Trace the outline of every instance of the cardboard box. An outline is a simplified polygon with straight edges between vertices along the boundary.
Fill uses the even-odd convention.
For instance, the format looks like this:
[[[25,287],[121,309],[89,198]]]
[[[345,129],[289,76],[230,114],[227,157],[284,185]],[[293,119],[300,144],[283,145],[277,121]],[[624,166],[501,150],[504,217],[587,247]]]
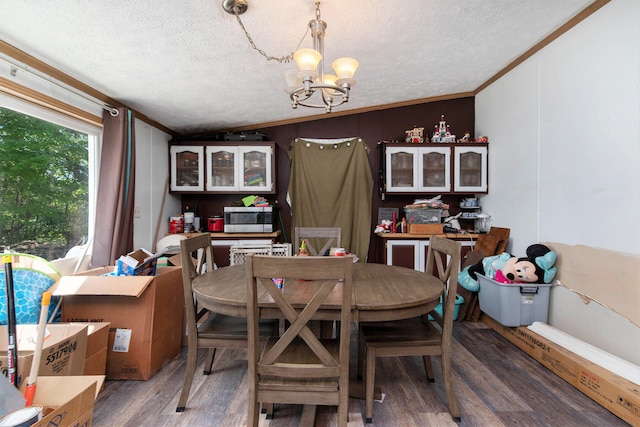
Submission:
[[[73,323],[79,325],[86,325],[88,329],[85,363],[84,371],[84,375],[106,375],[106,370],[107,352],[108,344],[110,323],[106,322],[98,322],[94,323]]]
[[[47,324],[39,371],[39,375],[47,376],[66,375],[84,375],[87,338],[87,325],[57,324]],[[18,362],[18,374],[21,381],[27,378],[30,372],[37,333],[37,325],[17,325],[16,330],[17,334]],[[5,376],[7,375],[6,369],[7,359],[7,326],[0,326],[0,365]]]
[[[157,262],[157,258],[151,253],[143,249],[139,249],[130,253],[125,256],[121,256],[117,261],[117,268],[116,272],[118,276],[153,276],[156,274]]]
[[[91,426],[94,402],[104,382],[104,376],[58,376],[52,377],[38,376],[36,390],[33,403],[43,406],[44,418],[32,425],[38,427],[51,426],[60,427]],[[24,394],[24,386],[20,389]]]
[[[489,316],[483,315],[482,320],[512,343],[531,356],[554,373],[620,418],[634,426],[640,426],[640,387],[632,382],[613,373],[592,362],[585,359],[549,340],[524,327],[505,327]]]
[[[33,352],[29,351],[19,351],[17,364],[18,384],[22,384],[29,377],[33,356]],[[8,378],[8,364],[7,343],[6,339],[0,342],[0,371],[3,376]],[[0,335],[0,341],[2,338],[1,333]]]
[[[407,231],[409,234],[426,235],[438,235],[443,234],[443,224],[412,224],[410,222],[407,226]]]
[[[112,271],[115,267],[103,267],[78,274],[62,277],[54,294],[63,296],[62,303],[62,317],[64,321],[77,322],[110,322],[106,369],[107,379],[148,380],[166,364],[179,355],[182,333],[182,321],[184,300],[183,296],[181,268],[177,267],[158,268],[158,276],[102,276]]]

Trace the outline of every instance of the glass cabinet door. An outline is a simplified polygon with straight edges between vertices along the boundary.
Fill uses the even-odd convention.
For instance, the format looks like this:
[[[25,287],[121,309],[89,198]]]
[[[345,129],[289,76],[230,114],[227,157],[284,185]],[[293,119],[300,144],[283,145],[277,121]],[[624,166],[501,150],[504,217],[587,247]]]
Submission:
[[[451,192],[450,147],[419,147],[420,177],[419,190],[426,192]]]
[[[202,146],[179,146],[175,145],[170,147],[171,179],[171,191],[204,191],[204,160],[203,155],[204,150]]]
[[[207,183],[206,187],[207,191],[234,191],[238,189],[237,170],[237,163],[239,158],[237,146],[206,146],[207,170]]]
[[[387,192],[413,192],[418,191],[418,154],[417,147],[387,147],[385,153],[385,161],[386,165],[385,182]]]
[[[455,173],[454,191],[458,192],[479,193],[487,193],[487,147],[482,147],[468,146],[466,147],[455,147],[454,163]]]
[[[241,167],[239,169],[240,176],[238,177],[240,190],[245,191],[252,191],[256,192],[271,191],[272,187],[272,179],[271,175],[272,171],[271,160],[273,158],[271,146],[249,146],[245,147],[241,146],[239,148],[240,163]]]

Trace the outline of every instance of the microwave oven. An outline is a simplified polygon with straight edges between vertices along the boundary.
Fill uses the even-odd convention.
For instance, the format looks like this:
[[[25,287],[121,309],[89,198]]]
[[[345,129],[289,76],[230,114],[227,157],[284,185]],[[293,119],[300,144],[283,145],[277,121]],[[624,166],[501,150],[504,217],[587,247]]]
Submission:
[[[224,233],[260,233],[262,232],[269,233],[274,231],[274,219],[272,206],[264,207],[224,207]]]

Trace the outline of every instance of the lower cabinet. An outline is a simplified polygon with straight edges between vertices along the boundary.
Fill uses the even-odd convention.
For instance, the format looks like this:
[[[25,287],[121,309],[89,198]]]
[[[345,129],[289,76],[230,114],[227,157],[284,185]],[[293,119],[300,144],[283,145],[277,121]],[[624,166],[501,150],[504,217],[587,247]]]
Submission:
[[[428,238],[417,238],[415,239],[396,239],[385,238],[385,253],[384,260],[387,265],[392,265],[415,269],[419,271],[425,271],[429,240]],[[461,262],[468,251],[472,250],[476,237],[467,237],[463,238],[456,238],[461,244]]]

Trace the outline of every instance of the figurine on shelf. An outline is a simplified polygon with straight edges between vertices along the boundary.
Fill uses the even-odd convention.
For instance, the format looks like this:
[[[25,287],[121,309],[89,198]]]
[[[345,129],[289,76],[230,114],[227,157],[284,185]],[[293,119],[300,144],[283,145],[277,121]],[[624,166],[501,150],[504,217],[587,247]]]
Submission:
[[[414,125],[414,129],[405,131],[405,141],[409,143],[422,143],[424,142],[423,133],[424,129],[423,127],[419,128],[418,127]]]
[[[464,135],[461,139],[458,140],[458,142],[470,142],[472,141],[469,130],[468,132],[467,130]]]
[[[444,115],[442,115],[439,124],[435,126],[435,130],[431,140],[433,142],[456,142],[455,136],[450,133],[449,125],[445,121]]]

